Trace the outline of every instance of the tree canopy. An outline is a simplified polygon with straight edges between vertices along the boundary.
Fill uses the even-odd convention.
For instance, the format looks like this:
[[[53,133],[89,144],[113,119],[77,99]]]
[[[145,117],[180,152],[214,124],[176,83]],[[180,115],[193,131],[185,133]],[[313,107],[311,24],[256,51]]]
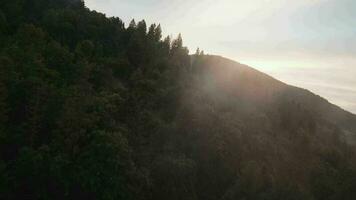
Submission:
[[[101,199],[105,200],[122,199],[334,199],[355,199],[356,173],[353,149],[345,144],[339,136],[340,130],[337,126],[322,119],[310,109],[316,106],[304,107],[294,100],[290,100],[290,95],[278,94],[274,103],[263,105],[228,92],[229,86],[219,80],[210,63],[217,62],[224,66],[228,61],[205,55],[198,49],[196,55],[190,55],[180,34],[174,39],[167,37],[162,39],[161,25],[153,24],[148,26],[144,20],[137,22],[133,19],[127,27],[118,17],[107,18],[104,14],[89,10],[81,0],[2,0],[0,4],[0,199]],[[247,83],[242,81],[236,88],[243,90]],[[243,72],[245,80],[249,72]],[[254,85],[265,85],[256,81]]]

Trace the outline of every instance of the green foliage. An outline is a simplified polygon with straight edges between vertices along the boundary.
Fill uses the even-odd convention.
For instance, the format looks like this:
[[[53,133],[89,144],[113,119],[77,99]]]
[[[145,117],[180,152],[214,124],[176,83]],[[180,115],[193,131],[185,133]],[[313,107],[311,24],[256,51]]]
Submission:
[[[167,37],[162,40],[161,25],[152,24],[148,28],[144,20],[137,23],[133,19],[126,29],[120,18],[108,18],[103,14],[91,11],[79,0],[5,0],[0,3],[0,199],[189,199],[355,199],[356,174],[352,149],[345,146],[338,136],[341,130],[332,123],[327,123],[309,107],[290,99],[288,92],[276,95],[273,103],[260,104],[236,93],[244,92],[244,87],[258,85],[264,87],[263,77],[255,78],[251,84],[248,70],[228,71],[236,67],[228,61],[205,55],[200,49],[191,57],[180,34],[174,39]],[[216,63],[229,66],[223,71],[214,70]],[[233,77],[240,72],[243,76]]]

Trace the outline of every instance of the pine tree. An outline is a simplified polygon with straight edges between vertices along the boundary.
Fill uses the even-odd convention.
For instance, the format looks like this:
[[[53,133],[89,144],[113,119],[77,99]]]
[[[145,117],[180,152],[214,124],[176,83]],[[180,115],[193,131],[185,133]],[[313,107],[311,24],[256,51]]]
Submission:
[[[181,34],[179,33],[178,37],[174,40],[172,42],[172,49],[181,49],[183,46],[183,42]]]
[[[142,34],[143,36],[146,35],[147,30],[147,26],[145,20],[143,20],[139,22],[138,23],[136,27],[137,30],[139,34]]]
[[[136,23],[134,19],[132,19],[129,24],[128,30],[129,29],[136,29]]]
[[[154,38],[156,26],[156,24],[151,24],[149,28],[148,35],[150,38]]]
[[[162,31],[160,23],[156,28],[155,31],[155,35],[154,33],[155,37],[154,38],[156,42],[160,41],[162,37]]]
[[[196,50],[195,54],[193,55],[198,56],[200,55],[200,51],[199,46]]]

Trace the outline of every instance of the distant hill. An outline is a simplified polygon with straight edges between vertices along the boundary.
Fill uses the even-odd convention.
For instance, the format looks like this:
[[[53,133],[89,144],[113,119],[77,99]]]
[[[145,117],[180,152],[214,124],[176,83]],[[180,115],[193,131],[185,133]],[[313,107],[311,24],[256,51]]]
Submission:
[[[254,103],[264,105],[265,107],[269,107],[273,104],[280,104],[284,101],[290,103],[292,107],[296,106],[300,109],[304,109],[311,113],[314,117],[323,122],[337,126],[344,133],[352,138],[345,138],[348,143],[353,143],[352,134],[350,133],[356,133],[356,116],[349,112],[342,109],[337,106],[330,103],[323,98],[310,92],[310,91],[285,84],[269,76],[250,67],[219,56],[204,56],[203,59],[204,67],[207,68],[207,72],[218,86],[225,92]]]
[[[356,116],[347,112],[306,90],[290,86],[252,68],[222,57],[205,55],[199,51],[191,56],[180,35],[176,38],[162,38],[161,26],[156,24],[148,26],[144,20],[126,25],[118,18],[108,18],[104,14],[89,10],[81,0],[1,0],[0,5],[0,199],[67,199],[110,200],[114,199],[151,200],[169,199],[174,200],[229,200],[235,199],[286,200],[291,199],[323,200],[356,199],[356,173]]]

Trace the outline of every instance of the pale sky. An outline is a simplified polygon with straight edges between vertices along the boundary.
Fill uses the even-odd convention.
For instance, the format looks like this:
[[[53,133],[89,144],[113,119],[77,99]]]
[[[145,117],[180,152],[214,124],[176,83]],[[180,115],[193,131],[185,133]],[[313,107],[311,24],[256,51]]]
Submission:
[[[184,44],[189,47],[192,54],[198,46],[208,54],[221,55],[251,66],[269,74],[286,83],[308,89],[347,110],[356,113],[356,0],[199,0],[86,0],[86,6],[90,8],[104,13],[108,16],[115,16],[121,18],[127,25],[133,17],[137,21],[145,19],[147,23],[158,23],[162,25],[164,35],[175,35],[182,33]]]

